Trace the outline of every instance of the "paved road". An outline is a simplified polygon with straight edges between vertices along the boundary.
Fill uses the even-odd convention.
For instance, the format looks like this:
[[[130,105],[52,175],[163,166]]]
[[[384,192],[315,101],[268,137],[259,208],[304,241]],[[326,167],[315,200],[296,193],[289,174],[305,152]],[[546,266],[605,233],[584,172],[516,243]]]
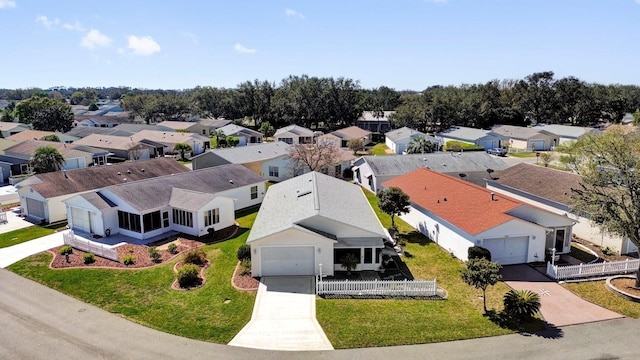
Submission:
[[[565,359],[638,359],[636,334],[640,332],[640,320],[623,319],[573,326],[552,330],[545,334],[527,336],[517,334],[497,337],[422,345],[312,352],[280,352],[234,347],[191,340],[159,332],[134,323],[84,303],[4,270],[0,270],[0,359],[157,359],[192,359],[211,358],[234,359],[324,359],[331,360],[350,359],[377,360],[421,358],[460,359]]]

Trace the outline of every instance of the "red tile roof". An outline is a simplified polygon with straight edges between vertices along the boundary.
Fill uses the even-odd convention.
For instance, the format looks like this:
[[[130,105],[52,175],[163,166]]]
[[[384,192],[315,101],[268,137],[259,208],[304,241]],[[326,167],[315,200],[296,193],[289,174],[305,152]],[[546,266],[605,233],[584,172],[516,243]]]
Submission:
[[[424,168],[422,168],[382,183],[386,187],[399,187],[410,197],[411,202],[433,213],[439,217],[472,235],[478,234],[515,218],[506,212],[524,204],[516,200],[499,194],[494,194],[492,199],[491,191],[469,182]]]

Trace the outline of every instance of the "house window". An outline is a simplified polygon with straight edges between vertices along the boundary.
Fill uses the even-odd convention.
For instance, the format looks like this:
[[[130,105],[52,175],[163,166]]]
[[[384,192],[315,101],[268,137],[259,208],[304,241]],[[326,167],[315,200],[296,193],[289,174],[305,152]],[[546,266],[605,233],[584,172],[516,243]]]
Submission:
[[[251,189],[251,199],[257,199],[258,195],[258,186],[252,186]]]
[[[93,159],[93,164],[97,166],[101,165],[105,165],[106,163],[106,158],[101,156]]]
[[[278,138],[278,141],[282,141],[289,145],[293,144],[293,139],[291,138]]]
[[[182,210],[177,209],[173,209],[173,223],[179,225],[189,227],[193,227],[193,213]]]
[[[220,219],[219,211],[219,207],[215,209],[209,210],[204,212],[204,226],[206,227],[219,223]]]
[[[146,214],[143,215],[143,221],[144,233],[149,232],[161,228],[161,224],[160,211],[150,213]]]
[[[365,264],[369,264],[373,263],[373,253],[372,248],[365,248],[364,251],[364,262]]]
[[[118,222],[119,228],[136,232],[141,233],[141,226],[140,215],[126,212],[118,210]]]
[[[165,228],[170,226],[169,221],[169,213],[168,211],[164,211],[162,216],[163,220],[163,227],[165,227]]]
[[[342,259],[348,254],[350,253],[354,255],[358,261],[358,263],[360,263],[361,255],[361,249],[359,248],[350,248],[346,249],[335,249],[334,252],[334,264],[340,265],[342,263]]]
[[[269,166],[269,176],[272,177],[279,177],[279,168],[276,166]]]

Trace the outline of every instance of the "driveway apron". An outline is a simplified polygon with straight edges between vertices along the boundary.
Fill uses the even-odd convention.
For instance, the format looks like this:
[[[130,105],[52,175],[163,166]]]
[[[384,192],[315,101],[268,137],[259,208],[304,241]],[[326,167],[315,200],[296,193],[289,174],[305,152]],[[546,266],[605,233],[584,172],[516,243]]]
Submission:
[[[517,290],[529,290],[539,294],[541,302],[541,307],[540,311],[545,321],[556,326],[562,326],[579,324],[618,318],[622,318],[623,316],[587,301],[581,298],[527,265],[513,265],[511,266],[505,266],[501,272],[505,283],[510,287]]]
[[[4,268],[14,263],[27,257],[50,249],[64,244],[63,240],[63,236],[61,232],[56,232],[56,233],[5,248],[0,248],[0,268]]]
[[[306,350],[333,350],[332,346],[316,319],[315,314],[315,279],[311,276],[283,276],[281,277],[262,277],[258,290],[251,320],[232,340],[228,345],[260,349],[297,351]]]

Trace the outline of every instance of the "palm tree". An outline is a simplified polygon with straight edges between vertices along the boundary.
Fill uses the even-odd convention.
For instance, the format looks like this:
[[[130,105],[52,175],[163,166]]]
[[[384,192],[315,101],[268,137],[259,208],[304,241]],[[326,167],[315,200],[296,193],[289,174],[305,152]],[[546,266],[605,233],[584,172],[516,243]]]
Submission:
[[[52,172],[56,171],[61,170],[65,162],[65,160],[58,150],[52,146],[44,146],[36,149],[35,153],[30,162],[32,168],[35,173],[41,173]]]
[[[175,151],[180,151],[181,156],[181,160],[185,161],[186,160],[185,156],[185,152],[191,152],[192,150],[192,146],[186,143],[176,143],[173,149]]]
[[[435,151],[437,145],[430,141],[424,136],[416,136],[411,139],[407,147],[407,153],[411,154],[424,153],[431,153]]]
[[[359,259],[352,253],[348,253],[340,259],[341,265],[341,267],[347,270],[347,275],[351,275],[351,271],[356,269],[357,266],[359,262]]]
[[[504,312],[516,320],[523,321],[530,319],[539,311],[541,305],[540,298],[538,294],[529,290],[511,290],[504,295],[503,304],[504,302]]]

